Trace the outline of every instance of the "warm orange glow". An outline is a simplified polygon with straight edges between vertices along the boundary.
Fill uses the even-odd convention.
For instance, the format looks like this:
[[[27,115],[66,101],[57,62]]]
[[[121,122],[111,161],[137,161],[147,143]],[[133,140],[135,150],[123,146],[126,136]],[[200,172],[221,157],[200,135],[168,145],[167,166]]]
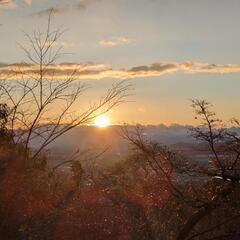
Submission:
[[[98,127],[104,128],[105,127],[106,127],[110,125],[110,120],[108,116],[104,115],[99,115],[101,116],[96,117],[95,121],[95,125]]]

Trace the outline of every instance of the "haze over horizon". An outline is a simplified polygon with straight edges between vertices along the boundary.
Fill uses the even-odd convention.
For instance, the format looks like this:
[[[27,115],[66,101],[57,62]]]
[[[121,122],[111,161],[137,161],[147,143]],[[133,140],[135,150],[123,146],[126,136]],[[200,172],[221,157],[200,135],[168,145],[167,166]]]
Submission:
[[[14,68],[26,59],[17,43],[26,44],[22,31],[31,32],[35,26],[45,27],[48,13],[52,8],[54,15],[53,22],[54,28],[63,25],[67,30],[57,44],[63,47],[65,52],[70,53],[64,56],[55,67],[58,71],[56,76],[62,79],[71,67],[75,66],[79,68],[78,77],[93,87],[86,95],[89,99],[93,99],[102,94],[105,89],[117,80],[129,79],[134,86],[134,90],[129,103],[124,104],[113,110],[108,114],[113,124],[125,122],[147,124],[195,124],[194,118],[189,99],[195,98],[206,99],[213,103],[214,107],[220,118],[227,120],[233,117],[240,118],[239,107],[237,103],[240,99],[239,91],[240,83],[240,57],[239,47],[240,33],[238,29],[240,2],[236,0],[224,1],[214,0],[210,1],[181,0],[183,1],[169,0],[67,0],[58,1],[54,0],[42,1],[32,0],[2,0],[3,4],[0,8],[0,33],[1,37],[0,54],[0,78],[10,78],[9,70]],[[90,100],[86,99],[80,104],[87,105]],[[30,72],[35,66],[28,66]]]

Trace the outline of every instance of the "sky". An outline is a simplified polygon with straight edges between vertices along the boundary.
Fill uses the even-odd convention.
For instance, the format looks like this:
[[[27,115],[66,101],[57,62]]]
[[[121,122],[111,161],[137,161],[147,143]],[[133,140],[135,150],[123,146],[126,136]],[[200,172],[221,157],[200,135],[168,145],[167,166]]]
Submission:
[[[101,95],[113,82],[129,79],[134,88],[128,102],[111,111],[109,115],[113,123],[168,124],[194,124],[195,120],[193,112],[190,106],[190,99],[205,99],[211,102],[219,117],[228,120],[233,117],[240,118],[239,100],[240,78],[240,32],[239,28],[240,18],[239,12],[240,6],[240,0],[78,0],[0,0],[0,69],[0,77],[9,77],[7,67],[25,61],[25,56],[18,43],[25,44],[26,40],[22,31],[30,32],[39,27],[44,29],[50,9],[53,9],[54,17],[52,23],[54,27],[63,26],[67,30],[58,43],[68,53],[58,63],[61,69],[57,77],[62,78],[69,68],[69,63],[80,68],[77,77],[93,86],[86,96],[90,99]]]

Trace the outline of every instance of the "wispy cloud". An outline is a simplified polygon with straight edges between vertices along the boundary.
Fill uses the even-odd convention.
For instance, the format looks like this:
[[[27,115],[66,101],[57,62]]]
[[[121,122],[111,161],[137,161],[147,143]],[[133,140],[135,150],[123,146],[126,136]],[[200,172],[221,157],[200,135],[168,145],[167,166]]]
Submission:
[[[117,37],[113,38],[109,40],[102,40],[98,42],[99,45],[105,47],[113,47],[121,45],[125,45],[129,44],[133,42],[133,40],[126,37]]]
[[[53,9],[54,14],[63,14],[70,11],[82,11],[86,9],[95,3],[106,1],[107,0],[69,0],[65,2],[64,5],[53,5],[45,9],[43,9],[31,15],[42,16],[44,16],[48,14]],[[28,5],[32,5],[33,0],[0,0],[0,8],[16,8],[18,5],[18,3],[22,2]]]
[[[68,2],[63,5],[59,5],[50,7],[39,11],[31,15],[34,16],[45,17],[45,16],[50,14],[50,12],[55,15],[60,15],[73,11],[82,11],[86,9],[91,5],[98,2],[105,1],[103,0],[82,0],[78,1],[74,0],[69,0]],[[25,0],[23,1],[30,2],[31,2],[31,0]]]
[[[11,0],[0,0],[0,4],[5,5],[5,4],[9,4],[15,1]]]
[[[49,16],[50,14],[57,15],[62,15],[67,12],[69,11],[68,7],[52,7],[50,8],[44,9],[40,11],[36,12],[33,14],[31,15],[34,16],[42,17]]]
[[[156,63],[149,65],[136,66],[131,68],[126,68],[114,69],[107,65],[103,64],[96,64],[90,63],[84,64],[68,63],[64,63],[56,65],[52,65],[47,68],[46,74],[45,78],[52,78],[54,73],[54,78],[63,79],[72,74],[75,70],[75,77],[81,79],[103,79],[107,78],[124,79],[129,79],[145,77],[157,77],[166,74],[175,73],[173,72],[181,71],[187,74],[209,73],[216,74],[223,74],[240,72],[240,64],[217,64],[199,63],[193,62],[187,61],[189,62],[175,63]],[[0,79],[18,79],[22,77],[36,77],[38,73],[38,65],[22,64],[0,64]]]
[[[23,1],[29,5],[33,4],[32,3],[32,0],[25,0]]]
[[[60,46],[65,48],[69,48],[74,47],[74,44],[69,42],[63,41],[57,41],[55,44],[55,46]]]
[[[76,5],[75,5],[78,9],[79,10],[84,10],[85,9],[92,4],[103,1],[104,0],[80,0],[80,2]]]
[[[16,5],[15,1],[11,0],[0,0],[0,8],[9,9],[15,8],[16,6]]]
[[[202,63],[198,63],[189,61],[187,62],[186,62],[179,64],[180,69],[187,73],[218,73],[222,74],[229,73],[233,73],[240,72],[240,64],[214,64]]]
[[[31,5],[32,4],[32,0],[17,0],[19,1],[15,0],[0,0],[0,7],[5,8],[14,8],[16,7],[18,2],[23,2],[27,4],[27,5]]]
[[[0,4],[8,4],[13,1],[11,0],[0,0]]]

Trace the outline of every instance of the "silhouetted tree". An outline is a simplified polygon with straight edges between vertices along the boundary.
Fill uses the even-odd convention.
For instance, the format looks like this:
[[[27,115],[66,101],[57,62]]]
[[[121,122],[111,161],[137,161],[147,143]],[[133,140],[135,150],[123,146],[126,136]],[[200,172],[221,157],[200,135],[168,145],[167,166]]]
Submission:
[[[139,176],[130,188],[135,189],[136,186],[143,187],[144,182],[143,179],[149,183],[148,188],[154,188],[152,195],[162,189],[163,191],[158,195],[164,199],[164,191],[168,196],[168,200],[164,203],[164,207],[155,207],[150,212],[145,209],[147,218],[150,223],[154,238],[175,239],[179,240],[192,239],[237,239],[239,236],[238,226],[240,218],[240,206],[237,200],[240,193],[239,182],[240,184],[239,151],[239,135],[237,131],[239,127],[239,122],[235,119],[231,121],[237,128],[226,128],[223,124],[210,109],[211,104],[206,101],[197,100],[193,100],[192,105],[195,110],[196,115],[196,119],[201,121],[200,125],[191,129],[192,135],[198,140],[200,144],[207,147],[206,158],[209,156],[205,164],[201,164],[190,159],[186,159],[179,156],[167,148],[158,143],[150,141],[138,125],[134,130],[130,127],[124,127],[121,134],[126,139],[130,142],[137,157],[132,160],[134,163],[134,171],[130,174]],[[152,220],[155,214],[161,214],[169,217]],[[156,178],[155,184],[153,186],[153,178]],[[156,234],[157,228],[160,230]],[[232,231],[227,231],[229,227]],[[165,232],[166,235],[161,235]]]
[[[45,154],[45,149],[58,138],[77,126],[89,123],[97,116],[107,112],[114,107],[124,102],[127,96],[130,85],[124,81],[113,84],[103,97],[81,111],[75,111],[76,107],[82,109],[78,101],[81,95],[87,90],[87,86],[79,81],[76,75],[77,69],[72,70],[64,79],[57,79],[54,72],[49,69],[63,54],[57,43],[63,33],[62,29],[51,30],[52,13],[50,13],[45,32],[34,31],[32,35],[25,33],[30,47],[21,46],[27,57],[29,63],[19,64],[19,68],[12,72],[13,79],[0,79],[0,136],[11,136],[12,145],[2,149],[0,143],[0,164],[7,161],[0,177],[0,207],[3,225],[0,221],[0,233],[1,237],[17,239],[32,239],[32,228],[46,225],[51,215],[58,216],[56,212],[63,211],[76,193],[78,189],[67,182],[70,186],[66,187],[63,183],[62,176],[53,173],[59,166],[66,163],[71,166],[74,179],[79,187],[82,177],[83,170],[81,164],[75,156],[53,167],[50,171],[46,171],[48,159]],[[36,149],[31,148],[31,144],[34,139],[41,140]],[[25,71],[26,66],[34,67],[34,71]],[[35,233],[41,235],[41,231]]]
[[[1,102],[6,103],[12,110],[9,116],[8,128],[14,136],[14,141],[16,144],[20,143],[25,146],[25,154],[28,159],[35,161],[45,148],[59,137],[77,126],[88,123],[98,115],[102,114],[108,111],[112,108],[122,103],[127,95],[129,85],[124,82],[119,82],[115,84],[107,91],[106,95],[102,97],[96,102],[83,111],[74,111],[77,101],[87,88],[87,86],[79,81],[75,75],[77,70],[75,68],[65,79],[60,80],[55,77],[55,72],[49,70],[50,66],[56,62],[63,54],[61,47],[57,47],[57,42],[63,33],[62,29],[51,30],[51,13],[50,13],[46,30],[45,32],[38,31],[34,31],[33,35],[25,34],[30,46],[28,47],[21,46],[30,62],[26,65],[35,66],[36,70],[32,72],[25,71],[21,64],[14,74],[22,76],[20,80],[6,79],[0,81]],[[37,138],[41,140],[41,142],[35,151],[31,151],[30,146],[31,142]]]

